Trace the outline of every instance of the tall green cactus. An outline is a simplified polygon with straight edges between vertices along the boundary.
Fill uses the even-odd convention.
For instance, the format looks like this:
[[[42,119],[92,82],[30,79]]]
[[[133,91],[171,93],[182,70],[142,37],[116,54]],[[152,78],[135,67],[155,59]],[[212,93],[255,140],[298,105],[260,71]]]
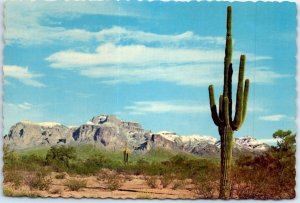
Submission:
[[[129,164],[128,163],[129,154],[129,150],[127,146],[127,142],[126,140],[125,146],[123,152],[123,160],[125,165]]]
[[[234,131],[238,131],[244,122],[247,108],[247,104],[249,88],[249,79],[246,79],[244,85],[244,78],[245,62],[246,58],[245,55],[241,55],[240,60],[238,82],[236,97],[236,105],[235,110],[236,110],[234,118],[232,118],[232,76],[233,72],[232,65],[232,46],[231,23],[231,6],[227,6],[227,28],[226,43],[224,63],[224,78],[223,95],[220,95],[219,100],[219,112],[217,112],[217,108],[215,104],[213,85],[209,85],[209,92],[210,106],[212,118],[219,131],[221,142],[221,168],[220,187],[220,191],[219,198],[225,199],[229,198],[230,194],[230,187],[231,165],[232,159],[233,135]]]

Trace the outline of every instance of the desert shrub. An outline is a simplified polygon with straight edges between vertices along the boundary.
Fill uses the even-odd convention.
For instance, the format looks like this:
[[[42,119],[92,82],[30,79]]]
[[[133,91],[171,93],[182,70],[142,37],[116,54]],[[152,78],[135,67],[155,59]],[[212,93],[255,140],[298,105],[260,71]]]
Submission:
[[[109,178],[107,181],[107,187],[108,189],[114,191],[112,190],[117,190],[122,186],[122,182],[121,181],[116,179],[117,178]]]
[[[193,178],[199,174],[200,173],[204,173],[204,171],[216,171],[220,168],[217,164],[212,161],[207,159],[191,158],[185,155],[180,154],[174,156],[168,160],[161,163],[161,173],[164,174],[172,173],[175,174],[177,179],[186,179]],[[216,174],[220,173],[218,171]]]
[[[29,192],[23,191],[17,191],[12,188],[4,186],[3,189],[3,194],[4,196],[13,197],[38,197],[40,196],[39,193],[30,191]]]
[[[158,187],[157,180],[158,180],[156,176],[148,176],[144,177],[145,180],[147,185],[151,188],[157,188]]]
[[[125,174],[125,177],[124,177],[126,181],[132,181],[133,179],[133,177],[131,175]]]
[[[18,167],[23,170],[30,171],[35,171],[42,170],[42,168],[45,168],[45,158],[41,156],[34,154],[30,154],[28,155],[19,155],[19,162]]]
[[[163,187],[164,188],[165,188],[172,183],[172,182],[175,178],[175,174],[169,173],[165,173],[167,174],[162,175],[160,181],[161,179],[161,184]]]
[[[194,188],[195,192],[201,196],[201,198],[205,198],[209,199],[214,198],[214,195],[215,191],[218,187],[218,185],[216,185],[216,180],[209,175],[211,174],[205,173],[201,173],[192,180],[194,184]]]
[[[65,178],[65,174],[62,173],[60,174],[55,175],[55,178],[58,179],[64,179]]]
[[[176,179],[178,180],[173,181],[173,184],[172,189],[174,190],[183,188],[185,184],[185,181],[184,180],[180,180]]]
[[[95,174],[107,164],[108,160],[106,159],[102,153],[98,152],[98,153],[92,155],[85,160],[77,160],[70,164],[70,172],[74,172],[78,174],[82,174],[86,175]]]
[[[75,159],[76,157],[76,151],[74,147],[70,146],[66,146],[60,145],[62,146],[52,146],[48,151],[46,155],[46,164],[52,166],[55,171],[59,171],[68,169],[69,167],[70,169],[70,163],[69,165],[70,160]]]
[[[99,171],[96,177],[97,177],[97,180],[102,181],[106,180],[106,179],[108,175],[108,171],[105,169],[103,169]]]
[[[13,188],[5,187],[3,189],[3,195],[6,196],[10,196],[10,197],[14,196],[15,192],[14,193],[15,190]]]
[[[233,172],[233,195],[235,195],[239,198],[246,199],[275,199],[286,198],[291,199],[295,197],[295,177],[296,173],[295,166],[295,135],[290,131],[285,131],[279,130],[274,133],[272,137],[282,139],[276,144],[278,145],[271,148],[265,152],[257,156],[240,157],[236,162]]]
[[[98,153],[92,155],[94,156],[90,157],[89,158],[85,160],[85,163],[89,165],[93,165],[95,167],[99,169],[100,168],[104,166],[108,160],[105,157],[102,153],[98,152]]]
[[[71,191],[77,191],[81,189],[81,188],[85,188],[87,185],[87,181],[83,180],[69,179],[70,180],[66,180],[64,185],[68,187]]]
[[[3,148],[3,156],[4,168],[3,166],[4,171],[13,169],[17,169],[18,161],[19,163],[19,158],[17,154],[16,155],[15,151],[10,148],[9,145],[4,145]]]
[[[32,189],[44,190],[48,190],[50,185],[52,181],[48,178],[46,176],[44,172],[36,172],[36,173],[32,175],[28,175],[26,178],[26,182],[29,187],[32,191]]]
[[[103,177],[107,188],[110,190],[117,190],[122,187],[124,181],[122,177],[115,172],[108,172],[105,177]]]
[[[19,187],[21,184],[23,180],[23,177],[19,171],[14,170],[11,170],[4,172],[4,177],[3,182],[6,183],[11,183],[15,189],[19,188]]]
[[[136,165],[134,165],[130,168],[132,171],[134,175],[140,175],[145,173],[150,166],[150,163],[144,159],[142,158],[141,158],[137,160],[135,164]],[[129,168],[128,166],[127,169]]]

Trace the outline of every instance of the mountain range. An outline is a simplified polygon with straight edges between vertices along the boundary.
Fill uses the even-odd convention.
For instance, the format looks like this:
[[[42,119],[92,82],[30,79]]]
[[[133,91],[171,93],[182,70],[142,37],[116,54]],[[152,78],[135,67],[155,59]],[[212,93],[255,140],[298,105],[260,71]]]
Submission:
[[[60,145],[92,144],[98,147],[103,147],[107,149],[118,150],[123,150],[126,143],[130,151],[139,152],[144,152],[156,147],[172,150],[176,150],[202,156],[218,156],[220,152],[220,141],[210,136],[198,135],[178,135],[175,133],[164,131],[154,133],[149,130],[144,130],[139,123],[133,122],[126,122],[121,120],[114,115],[99,115],[94,117],[84,124],[77,126],[66,126],[59,123],[48,122],[40,123],[36,123],[29,121],[25,121],[19,122],[12,126],[8,134],[4,136],[4,143],[9,144],[11,148],[18,150],[44,146]],[[236,138],[233,149],[233,154],[236,155],[242,153],[260,153],[268,149],[268,145],[248,136],[249,137]]]

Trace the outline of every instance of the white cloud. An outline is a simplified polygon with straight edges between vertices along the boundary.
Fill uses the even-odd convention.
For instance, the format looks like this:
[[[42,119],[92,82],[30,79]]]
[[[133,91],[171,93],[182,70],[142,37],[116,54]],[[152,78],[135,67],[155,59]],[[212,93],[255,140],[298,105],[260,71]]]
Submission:
[[[46,58],[51,67],[59,69],[76,70],[82,75],[95,78],[103,78],[102,83],[110,84],[127,83],[140,83],[146,81],[160,81],[173,82],[180,85],[204,86],[212,83],[217,85],[222,83],[223,73],[222,62],[224,58],[224,51],[221,49],[203,50],[203,49],[164,47],[150,47],[143,45],[117,45],[110,43],[99,45],[95,52],[91,53],[67,50],[54,53]],[[268,77],[260,72],[266,73],[267,68],[257,68],[250,71],[254,73],[254,80],[249,73],[252,82],[265,83],[271,83],[281,75],[268,70]],[[265,60],[269,57],[255,57],[251,54],[248,54],[250,61],[252,57],[258,60]],[[237,70],[234,77],[237,77]],[[235,58],[238,64],[238,58]]]
[[[137,16],[134,12],[125,11],[121,6],[112,2],[94,2],[90,1],[86,2],[74,2],[60,1],[55,2],[33,1],[22,1],[21,3],[17,1],[7,1],[5,4],[5,10],[4,14],[5,26],[4,38],[7,44],[14,43],[24,45],[41,44],[57,42],[84,41],[91,39],[91,37],[96,37],[97,33],[95,33],[80,29],[66,29],[60,26],[59,18],[66,18],[70,19],[78,17],[85,14],[96,15],[98,14],[103,15],[126,16]],[[49,20],[54,17],[57,20]]]
[[[148,65],[164,66],[165,64],[178,65],[178,63],[213,63],[218,60],[221,65],[224,58],[224,51],[221,49],[206,50],[198,49],[178,48],[168,47],[150,47],[143,45],[116,45],[111,43],[107,43],[99,46],[94,53],[81,52],[68,50],[54,53],[45,59],[50,62],[50,66],[54,68],[83,68],[100,65],[116,65],[143,66]],[[268,57],[262,57],[259,59],[268,59]],[[252,58],[250,53],[250,62]]]
[[[264,84],[273,83],[276,79],[290,77],[292,76],[288,74],[283,74],[277,73],[271,70],[270,68],[266,67],[258,67],[254,69],[246,69],[246,75],[249,76],[251,82]]]
[[[190,31],[186,31],[178,34],[159,34],[147,32],[115,26],[94,32],[82,29],[68,29],[61,26],[60,18],[64,17],[65,19],[76,18],[82,15],[89,14],[114,15],[125,16],[137,16],[137,13],[126,11],[112,3],[106,2],[84,2],[62,2],[58,3],[54,2],[29,2],[25,1],[20,4],[16,2],[6,2],[5,22],[6,26],[5,37],[8,43],[18,43],[23,45],[57,43],[97,41],[101,45],[93,52],[83,52],[71,50],[67,50],[54,53],[47,58],[53,68],[73,69],[78,67],[80,74],[85,76],[103,78],[102,83],[110,84],[125,83],[140,83],[144,81],[158,80],[163,81],[174,82],[181,85],[207,85],[210,83],[216,83],[221,84],[222,62],[224,58],[224,52],[223,48],[225,41],[224,37],[214,36],[200,36]],[[287,75],[278,74],[269,69],[260,67],[250,70],[247,66],[246,75],[250,76],[251,82],[264,83],[271,83],[278,78],[287,77]],[[272,58],[266,56],[256,56],[250,53],[246,53],[248,61],[268,60]],[[240,51],[235,51],[234,58],[237,67]],[[131,45],[119,45],[123,42],[131,41]],[[151,43],[159,43],[159,46],[153,47],[148,46]],[[31,84],[37,86],[41,84],[31,81],[26,82]],[[26,10],[27,15],[23,15],[23,10]],[[55,16],[55,20],[49,17]],[[218,62],[219,68],[214,62]],[[234,76],[237,77],[236,71]]]
[[[269,121],[273,121],[271,122],[276,121],[281,121],[281,120],[289,118],[288,116],[281,114],[277,114],[273,115],[263,116],[259,117],[260,120]]]
[[[105,15],[118,16],[122,17],[127,16],[142,17],[127,6],[124,10],[121,4],[117,4],[113,2],[90,2],[42,2],[22,1],[22,3],[8,1],[5,5],[5,31],[4,38],[7,44],[14,43],[25,45],[70,42],[85,42],[89,40],[96,40],[100,42],[116,42],[122,40],[131,40],[142,43],[158,42],[165,43],[174,43],[186,41],[199,42],[206,44],[224,45],[226,39],[223,37],[199,36],[190,31],[174,35],[163,35],[128,29],[112,25],[113,27],[93,32],[87,30],[74,28],[68,29],[62,26],[61,19],[70,19],[77,18],[83,15]],[[25,11],[27,15],[23,15]]]
[[[197,86],[201,85],[203,86],[207,85],[211,83],[217,84],[221,84],[222,80],[218,80],[217,74],[221,76],[222,71],[218,71],[215,65],[192,65],[190,66],[180,66],[168,67],[146,68],[121,68],[117,67],[97,68],[89,68],[80,70],[80,74],[88,77],[95,78],[102,78],[101,83],[107,84],[132,83],[136,84],[147,81],[159,81],[170,82],[175,83],[179,85],[188,85]]]
[[[33,73],[29,71],[28,67],[24,67],[11,65],[4,65],[3,67],[4,73],[4,77],[9,77],[14,78],[18,80],[24,84],[29,86],[38,87],[44,87],[45,85],[35,79],[43,75]]]
[[[31,104],[27,102],[23,102],[25,103],[18,104],[16,105],[20,108],[26,110],[30,110],[32,108],[32,104]]]
[[[209,106],[207,105],[202,105],[186,102],[189,104],[185,104],[181,102],[176,102],[156,101],[137,101],[139,102],[134,102],[134,104],[130,106],[125,107],[126,110],[131,111],[128,113],[132,114],[136,114],[155,113],[195,113],[208,112],[209,110]]]
[[[123,64],[133,66],[131,65],[138,66],[137,65],[141,66],[151,64],[159,66],[159,65],[179,63],[213,62],[217,60],[221,60],[224,58],[224,54],[222,50],[217,51],[213,50],[207,51],[191,49],[170,48],[164,47],[149,47],[142,45],[135,45],[117,46],[110,43],[108,44],[101,45],[97,48],[95,53],[88,53],[72,51],[63,51],[55,53],[49,56],[46,60],[50,62],[50,66],[56,68],[84,68],[88,66],[105,65],[121,65]]]
[[[113,28],[104,29],[96,33],[95,32],[96,37],[99,42],[117,42],[123,40],[132,40],[136,42],[145,43],[158,42],[166,44],[171,43],[176,43],[176,44],[184,42],[194,42],[194,44],[201,44],[202,46],[206,44],[215,45],[225,45],[225,38],[216,36],[201,36],[197,35],[190,31],[185,32],[180,34],[171,35],[167,35],[152,33],[145,32],[137,30],[130,30],[122,27],[116,26],[111,27]]]

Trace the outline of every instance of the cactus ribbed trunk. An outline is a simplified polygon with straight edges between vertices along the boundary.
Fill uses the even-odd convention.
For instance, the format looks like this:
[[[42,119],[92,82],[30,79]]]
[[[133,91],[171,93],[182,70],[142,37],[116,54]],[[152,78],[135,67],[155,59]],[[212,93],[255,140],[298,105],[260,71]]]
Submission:
[[[231,187],[230,183],[231,175],[232,155],[233,137],[234,131],[237,131],[242,125],[245,119],[246,112],[247,108],[247,104],[249,88],[249,79],[244,80],[245,61],[246,59],[245,55],[241,55],[240,60],[239,69],[238,84],[236,96],[235,114],[233,119],[232,114],[232,76],[233,72],[232,61],[232,44],[231,21],[231,5],[227,9],[227,25],[226,42],[224,64],[224,79],[223,94],[219,98],[219,112],[217,112],[217,108],[215,102],[213,85],[209,85],[209,94],[211,113],[212,118],[219,131],[221,142],[221,165],[220,188],[219,198],[224,199],[230,198],[230,191]]]
[[[128,164],[129,152],[127,145],[127,143],[126,141],[125,146],[123,152],[123,160],[125,165],[127,165]]]
[[[123,158],[124,164],[128,164],[128,159],[129,155],[127,151],[125,149],[123,152]]]
[[[220,187],[220,195],[219,193],[220,198],[225,197],[229,197],[230,195],[230,187],[231,189],[230,180],[231,172],[232,154],[233,134],[233,132],[230,127],[226,128],[227,127],[223,128],[223,133],[219,136],[221,136],[221,162]]]

